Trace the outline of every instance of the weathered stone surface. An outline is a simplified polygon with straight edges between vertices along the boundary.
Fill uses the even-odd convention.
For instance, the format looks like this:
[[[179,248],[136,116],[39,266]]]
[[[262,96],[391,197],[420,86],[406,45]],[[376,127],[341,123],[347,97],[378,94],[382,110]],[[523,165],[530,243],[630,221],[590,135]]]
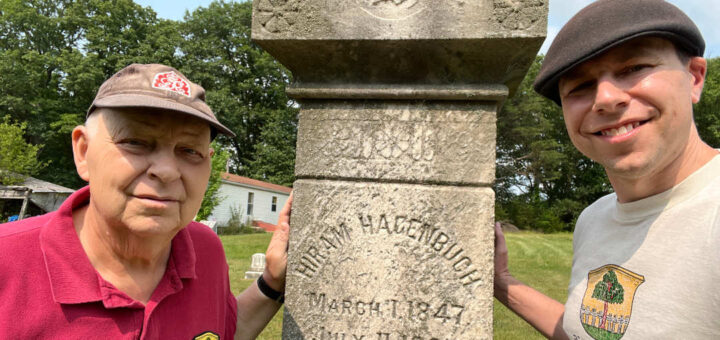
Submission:
[[[494,180],[495,168],[495,140],[496,104],[487,102],[382,102],[304,101],[300,116],[297,150],[296,175],[300,177],[325,178],[345,178],[408,182],[480,184],[491,185]]]
[[[252,36],[256,39],[276,39],[309,40],[313,39],[334,40],[351,40],[372,39],[384,40],[397,38],[414,39],[463,39],[483,37],[525,36],[544,37],[546,29],[546,19],[542,14],[547,12],[547,1],[539,0],[255,0],[253,8]]]
[[[300,180],[295,183],[290,250],[286,294],[293,297],[287,300],[283,338],[317,340],[338,339],[392,340],[431,339],[492,339],[492,284],[493,238],[492,222],[494,194],[490,188],[309,180]]]
[[[512,93],[522,79],[545,37],[548,0],[255,0],[254,5],[252,35],[254,40],[292,71],[296,87],[313,87],[317,85],[378,84],[504,84]]]

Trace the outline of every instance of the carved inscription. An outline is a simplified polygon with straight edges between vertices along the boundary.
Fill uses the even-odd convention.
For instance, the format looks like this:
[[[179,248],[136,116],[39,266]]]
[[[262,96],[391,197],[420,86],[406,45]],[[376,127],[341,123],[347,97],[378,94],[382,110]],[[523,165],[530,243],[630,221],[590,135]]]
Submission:
[[[392,236],[396,235],[408,238],[432,250],[443,258],[453,270],[456,276],[463,285],[472,289],[481,283],[481,275],[470,257],[459,243],[439,227],[422,221],[418,218],[409,217],[405,215],[397,215],[393,216],[382,214],[375,216],[368,214],[359,214],[356,229],[346,223],[342,223],[337,227],[329,227],[316,239],[309,240],[305,245],[302,256],[293,270],[294,273],[304,278],[313,278],[322,268],[332,254],[350,242],[352,238],[353,230],[360,229],[366,235]]]
[[[497,20],[504,28],[514,30],[526,30],[531,28],[537,23],[542,21],[540,16],[536,14],[543,9],[545,5],[545,2],[541,0],[494,0],[493,3],[495,17]]]
[[[420,0],[356,0],[360,8],[372,16],[380,19],[393,20],[398,20],[405,19],[411,16],[418,14],[426,8],[424,3]]]
[[[351,239],[350,230],[343,222],[336,228],[327,228],[318,239],[310,243],[304,252],[299,262],[299,266],[296,267],[295,272],[299,275],[306,278],[310,278],[314,276],[328,259],[328,257],[333,251],[337,250],[347,244]]]
[[[323,293],[309,292],[307,294],[310,310],[320,314],[342,315],[385,319],[390,318],[400,320],[409,320],[417,322],[425,322],[432,321],[444,324],[449,323],[460,324],[466,306],[448,302],[434,304],[419,300],[411,300],[389,299],[378,301],[373,300],[367,301],[350,298],[332,298]]]
[[[300,8],[300,0],[259,0],[256,14],[261,25],[268,31],[274,33],[279,33],[287,30],[296,23]]]
[[[371,334],[359,334],[347,331],[338,332],[327,329],[323,326],[320,326],[318,330],[318,335],[310,339],[315,340],[453,340],[450,338],[441,338],[423,335],[409,335],[402,333],[393,333],[381,331]]]
[[[435,157],[435,149],[440,145],[453,144],[455,138],[444,131],[439,131],[429,128],[426,124],[418,123],[377,122],[351,123],[341,121],[325,125],[312,132],[312,136],[333,136],[318,141],[317,150],[327,157],[361,160],[408,160],[425,163],[433,161]],[[354,138],[357,136],[365,136],[368,138]],[[466,135],[462,131],[457,134]]]
[[[388,216],[382,214],[374,217],[370,215],[360,215],[359,219],[363,232],[371,234],[402,235],[425,245],[442,256],[446,260],[450,263],[461,283],[465,286],[472,288],[480,283],[481,277],[471,258],[467,256],[465,251],[459,243],[438,227],[422,222],[418,219],[408,217],[404,215]]]

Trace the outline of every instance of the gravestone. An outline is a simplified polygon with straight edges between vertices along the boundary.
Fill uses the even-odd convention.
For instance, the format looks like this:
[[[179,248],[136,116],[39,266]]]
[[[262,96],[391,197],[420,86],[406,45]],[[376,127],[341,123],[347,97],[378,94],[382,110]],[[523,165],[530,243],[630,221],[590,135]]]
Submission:
[[[266,259],[265,254],[261,253],[256,253],[251,256],[251,265],[250,270],[245,272],[244,279],[256,279],[262,275],[265,268]]]
[[[334,340],[411,340],[492,339],[493,273],[493,232],[496,113],[503,100],[518,86],[542,43],[546,30],[547,0],[254,0],[252,39],[293,72],[293,82],[286,92],[300,103],[293,207],[290,236],[283,339]]]

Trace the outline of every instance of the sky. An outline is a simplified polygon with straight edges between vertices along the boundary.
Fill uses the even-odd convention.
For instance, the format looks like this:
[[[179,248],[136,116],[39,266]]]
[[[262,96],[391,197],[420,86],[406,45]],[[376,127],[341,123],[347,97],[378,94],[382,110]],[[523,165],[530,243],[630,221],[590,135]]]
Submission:
[[[667,0],[681,9],[697,24],[706,41],[706,48],[705,57],[720,57],[720,26],[715,21],[720,13],[720,1],[716,0]],[[545,53],[551,42],[561,27],[577,12],[594,0],[550,0],[550,7],[548,23],[548,36],[540,52]],[[200,6],[206,7],[212,0],[176,0],[172,1],[162,0],[134,0],[144,6],[150,6],[157,12],[159,17],[175,20],[182,20],[186,10],[191,11]]]

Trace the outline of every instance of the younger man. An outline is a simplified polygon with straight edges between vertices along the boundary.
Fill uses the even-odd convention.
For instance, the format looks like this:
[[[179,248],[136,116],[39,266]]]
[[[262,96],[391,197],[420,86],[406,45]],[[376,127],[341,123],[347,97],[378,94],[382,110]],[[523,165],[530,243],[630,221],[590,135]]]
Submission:
[[[514,279],[507,269],[507,249],[501,230],[496,226],[496,255],[495,296],[547,337],[558,339],[616,339],[623,336],[628,339],[720,339],[720,293],[717,289],[720,273],[720,155],[699,138],[693,119],[693,104],[700,100],[705,78],[704,41],[696,26],[685,14],[668,2],[656,0],[599,0],[583,9],[564,26],[550,48],[534,85],[537,92],[561,105],[569,137],[577,149],[604,167],[615,192],[596,201],[580,215],[574,234],[574,255],[567,302],[563,305]]]

